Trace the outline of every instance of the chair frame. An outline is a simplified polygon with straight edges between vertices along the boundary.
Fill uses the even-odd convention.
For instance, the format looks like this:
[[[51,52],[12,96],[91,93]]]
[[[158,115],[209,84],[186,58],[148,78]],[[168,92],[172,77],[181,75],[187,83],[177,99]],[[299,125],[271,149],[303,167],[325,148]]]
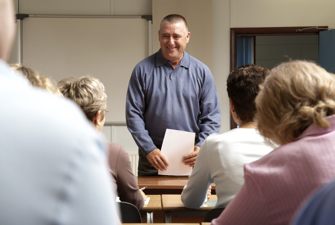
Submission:
[[[134,205],[130,203],[120,201],[122,202],[118,202],[119,207],[120,211],[120,217],[121,223],[142,223],[142,220],[140,212],[138,208]]]

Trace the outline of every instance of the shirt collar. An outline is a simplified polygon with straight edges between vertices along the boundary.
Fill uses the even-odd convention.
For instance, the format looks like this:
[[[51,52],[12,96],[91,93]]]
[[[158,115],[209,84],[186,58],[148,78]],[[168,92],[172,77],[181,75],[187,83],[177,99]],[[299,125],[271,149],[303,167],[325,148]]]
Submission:
[[[165,65],[166,65],[170,62],[166,60],[165,60],[162,55],[161,49],[160,48],[158,52],[157,52],[155,61],[156,67],[162,66]],[[189,68],[190,64],[190,55],[188,53],[184,51],[184,55],[179,65],[186,68]]]
[[[316,124],[314,123],[309,126],[297,139],[298,140],[303,138],[307,136],[311,136],[323,134],[331,132],[335,130],[335,115],[330,115],[332,116],[327,116],[326,119],[330,124],[331,125],[327,128],[324,128],[320,127]]]

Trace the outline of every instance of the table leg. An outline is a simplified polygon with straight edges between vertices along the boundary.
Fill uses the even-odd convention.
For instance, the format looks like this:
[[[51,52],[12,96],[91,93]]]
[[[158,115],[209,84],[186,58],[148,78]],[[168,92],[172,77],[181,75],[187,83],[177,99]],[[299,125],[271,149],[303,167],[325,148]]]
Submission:
[[[146,215],[147,219],[147,223],[153,223],[153,212],[147,212],[147,217]]]
[[[164,221],[162,222],[167,223],[171,223],[171,212],[167,211],[164,211]]]

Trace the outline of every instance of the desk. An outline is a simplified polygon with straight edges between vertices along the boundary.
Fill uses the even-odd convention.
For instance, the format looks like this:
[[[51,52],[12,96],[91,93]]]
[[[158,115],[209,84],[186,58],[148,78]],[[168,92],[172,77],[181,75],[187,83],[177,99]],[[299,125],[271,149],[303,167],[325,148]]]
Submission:
[[[162,197],[162,206],[164,213],[164,222],[167,223],[171,223],[171,216],[174,215],[205,215],[209,210],[213,209],[216,204],[217,200],[217,196],[215,195],[211,195],[211,197],[206,204],[204,204],[202,208],[198,209],[193,209],[185,208],[181,200],[181,195],[171,194],[163,194]]]
[[[162,210],[161,195],[146,195],[151,198],[150,199],[148,203],[149,204],[145,204],[140,211],[143,212],[147,213],[147,223],[153,223],[153,212],[156,211],[160,211]]]
[[[170,224],[173,225],[201,225],[198,223],[172,223],[174,224]],[[143,225],[143,223],[122,223],[122,225]],[[155,225],[168,225],[165,223],[155,223]],[[206,223],[206,225],[210,225],[210,223]]]
[[[181,194],[182,191],[184,187],[187,183],[189,178],[188,176],[145,176],[141,177],[137,177],[137,182],[139,187],[146,187],[145,191],[143,191],[147,194]]]
[[[145,187],[147,188],[143,191],[147,194],[181,194],[182,191],[184,187],[187,183],[190,177],[186,176],[144,176],[142,177],[137,177],[137,183],[140,188]],[[212,194],[215,194],[215,186],[216,185],[212,184]]]

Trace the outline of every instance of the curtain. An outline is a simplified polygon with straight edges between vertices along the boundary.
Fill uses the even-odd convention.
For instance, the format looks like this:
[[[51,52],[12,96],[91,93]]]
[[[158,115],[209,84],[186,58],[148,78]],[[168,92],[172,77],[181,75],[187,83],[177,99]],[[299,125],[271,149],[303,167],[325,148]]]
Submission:
[[[237,39],[237,67],[247,64],[252,63],[252,38],[254,37],[248,36],[238,36]]]

